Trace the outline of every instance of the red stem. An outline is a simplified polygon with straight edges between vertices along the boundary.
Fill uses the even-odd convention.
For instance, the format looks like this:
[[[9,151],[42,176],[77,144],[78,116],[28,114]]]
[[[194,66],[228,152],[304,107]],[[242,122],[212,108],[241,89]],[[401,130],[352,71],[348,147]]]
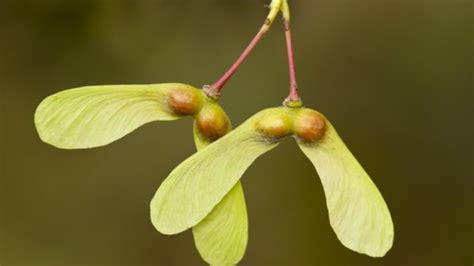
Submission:
[[[286,100],[294,102],[301,101],[301,99],[298,92],[298,87],[296,79],[295,63],[291,32],[289,24],[289,22],[285,20],[284,23],[285,29],[285,33],[287,48],[289,66],[290,84],[290,89],[289,94]]]
[[[238,69],[263,37],[266,32],[268,28],[268,24],[264,24],[262,27],[244,51],[231,67],[227,70],[223,76],[213,84],[206,88],[205,89],[214,96],[218,96],[221,90],[230,78],[235,74]]]

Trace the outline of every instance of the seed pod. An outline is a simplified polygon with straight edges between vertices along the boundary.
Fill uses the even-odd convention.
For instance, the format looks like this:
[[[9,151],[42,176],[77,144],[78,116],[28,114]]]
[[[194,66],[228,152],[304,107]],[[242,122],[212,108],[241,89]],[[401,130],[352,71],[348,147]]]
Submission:
[[[298,112],[294,118],[293,131],[297,139],[303,142],[310,143],[318,140],[322,138],[326,130],[326,124],[324,116],[318,112],[310,109],[303,109]]]
[[[214,103],[210,102],[206,102],[202,108],[199,112],[195,117],[195,125],[197,129],[201,136],[211,142],[223,136],[231,130],[230,120],[220,106]]]
[[[199,112],[202,107],[202,98],[203,96],[201,92],[196,89],[186,88],[177,88],[171,92],[167,98],[167,102],[169,107],[175,114],[182,115],[193,115]]]
[[[263,114],[263,117],[256,122],[256,127],[257,129],[265,139],[274,141],[279,140],[291,134],[291,130],[292,126],[291,119],[288,113],[283,109],[271,109],[266,112],[268,113]]]

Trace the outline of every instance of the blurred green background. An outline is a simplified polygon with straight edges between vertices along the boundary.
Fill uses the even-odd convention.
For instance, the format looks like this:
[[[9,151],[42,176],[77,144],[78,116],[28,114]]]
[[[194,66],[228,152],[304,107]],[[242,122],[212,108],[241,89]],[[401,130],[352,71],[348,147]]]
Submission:
[[[473,139],[474,1],[470,0],[332,0],[300,1],[292,0],[293,28],[299,85],[305,104],[326,114],[377,185],[390,208],[395,226],[395,241],[392,249],[383,259],[375,259],[349,251],[340,244],[329,225],[322,186],[313,167],[291,139],[255,162],[243,178],[250,219],[250,239],[247,253],[241,265],[470,265],[474,260],[474,151]],[[0,266],[26,265],[204,265],[195,249],[190,231],[173,237],[160,235],[150,223],[148,203],[163,179],[181,161],[194,152],[191,119],[146,125],[124,139],[103,148],[79,151],[58,150],[39,141],[33,122],[33,112],[42,99],[63,89],[94,84],[141,84],[179,81],[199,86],[215,81],[240,53],[264,20],[266,0],[76,0],[7,1],[0,0],[1,169],[0,190]],[[236,126],[262,108],[279,105],[287,93],[288,82],[285,47],[281,22],[277,21],[270,32],[224,90],[220,101]]]

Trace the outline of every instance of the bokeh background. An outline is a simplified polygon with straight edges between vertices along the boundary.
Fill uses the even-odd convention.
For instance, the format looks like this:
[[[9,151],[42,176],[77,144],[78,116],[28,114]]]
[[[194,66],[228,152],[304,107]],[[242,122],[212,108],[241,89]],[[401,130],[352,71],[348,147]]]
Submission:
[[[78,151],[58,150],[40,141],[33,125],[33,112],[42,99],[63,89],[94,84],[141,84],[179,81],[201,86],[217,79],[243,49],[264,20],[266,0],[66,0],[16,1],[0,0],[1,175],[0,186],[0,266],[65,265],[204,265],[195,249],[190,231],[173,237],[159,235],[150,223],[148,204],[159,185],[174,167],[194,152],[191,119],[146,125],[123,139],[103,148]],[[255,162],[243,178],[250,219],[250,241],[243,265],[472,265],[474,261],[474,151],[473,140],[474,0],[361,0],[329,0],[293,1],[292,5],[297,68],[300,88],[305,104],[326,114],[378,186],[391,210],[396,230],[393,249],[383,258],[375,259],[355,253],[341,246],[329,225],[322,186],[313,167],[291,139]],[[224,90],[220,101],[236,126],[262,108],[279,105],[287,93],[288,82],[285,47],[281,22],[277,21],[267,36]]]

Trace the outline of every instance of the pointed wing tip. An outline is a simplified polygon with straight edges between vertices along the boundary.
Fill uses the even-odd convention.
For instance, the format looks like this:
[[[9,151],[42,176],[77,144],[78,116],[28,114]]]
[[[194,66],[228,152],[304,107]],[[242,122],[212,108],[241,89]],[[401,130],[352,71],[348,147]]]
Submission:
[[[162,234],[167,235],[175,235],[183,232],[189,229],[190,227],[185,225],[181,222],[177,222],[177,220],[171,215],[162,214],[164,208],[160,208],[161,204],[160,204],[155,196],[150,203],[150,216],[151,222],[155,229]]]
[[[393,243],[389,243],[391,244],[386,246],[374,248],[375,247],[370,248],[356,247],[351,247],[351,246],[344,243],[343,244],[344,246],[349,249],[360,254],[366,255],[370,257],[377,258],[381,258],[385,256],[391,249]]]
[[[231,262],[211,261],[205,260],[207,264],[208,263],[211,266],[234,266],[238,265],[239,262],[240,264],[240,260]]]
[[[375,245],[365,242],[358,242],[350,241],[342,239],[338,234],[337,237],[342,244],[347,248],[355,252],[372,257],[377,258],[381,258],[385,256],[391,249],[393,245],[394,236],[393,225],[391,230],[385,234],[385,241],[378,241],[383,243],[379,245]]]
[[[360,250],[353,250],[359,253],[364,254],[371,257],[376,258],[381,258],[383,257],[391,250],[392,246],[393,243],[389,243],[391,244],[385,247],[381,247],[376,249]]]
[[[151,222],[155,229],[159,232],[164,235],[176,235],[188,229],[183,229],[179,227],[173,226],[173,223],[165,222],[161,219],[152,214],[151,217]]]
[[[245,255],[246,245],[245,245],[243,250],[240,255],[236,256],[230,256],[230,258],[222,258],[222,256],[218,255],[217,257],[209,256],[201,256],[204,261],[210,265],[221,266],[231,266],[238,265],[241,261]]]

